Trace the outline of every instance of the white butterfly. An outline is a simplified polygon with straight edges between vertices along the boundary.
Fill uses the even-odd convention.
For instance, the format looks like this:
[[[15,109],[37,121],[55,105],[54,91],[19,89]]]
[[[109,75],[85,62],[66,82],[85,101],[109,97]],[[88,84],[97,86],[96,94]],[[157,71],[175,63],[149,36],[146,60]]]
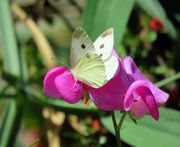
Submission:
[[[113,48],[114,40],[114,33],[112,28],[108,30],[101,34],[93,44],[91,40],[88,36],[86,32],[80,27],[73,32],[72,38],[70,55],[70,59],[71,67],[72,67],[71,71],[76,81],[78,80],[94,88],[98,88],[101,87],[107,83],[114,75],[115,74],[118,67],[119,63],[117,58],[111,55],[111,52]]]

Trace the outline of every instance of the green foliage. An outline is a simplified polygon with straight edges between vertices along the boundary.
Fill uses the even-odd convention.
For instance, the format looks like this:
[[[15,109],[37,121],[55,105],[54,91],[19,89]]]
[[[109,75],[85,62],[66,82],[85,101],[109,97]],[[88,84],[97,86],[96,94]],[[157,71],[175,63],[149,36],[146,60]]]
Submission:
[[[8,1],[3,1],[1,0],[0,3],[0,36],[1,42],[3,46],[2,49],[3,49],[4,61],[4,65],[7,72],[12,75],[13,79],[15,76],[19,78],[20,79],[16,82],[20,82],[21,71],[20,68],[20,60],[19,53],[15,36],[13,28],[13,24],[11,15]],[[16,135],[18,131],[20,124],[21,120],[22,104],[22,95],[18,93],[17,99],[9,99],[8,102],[7,107],[4,114],[3,121],[1,122],[0,135],[0,146],[10,146],[14,143]]]
[[[82,27],[85,29],[89,36],[92,40],[93,41],[103,32],[111,27],[114,28],[114,49],[117,50],[123,37],[123,36],[125,29],[126,26],[129,19],[130,14],[134,5],[134,0],[125,0],[127,1],[121,0],[115,0],[111,1],[107,0],[88,0],[86,7],[84,11],[83,18],[83,22]]]
[[[160,118],[157,122],[153,119],[150,117],[146,116],[140,120],[137,121],[137,126],[128,116],[123,123],[123,127],[125,127],[121,130],[120,131],[122,140],[129,144],[133,146],[145,146],[149,147],[156,146],[161,146],[165,147],[174,146],[174,147],[179,145],[180,143],[179,136],[180,138],[180,131],[179,133],[180,127],[180,113],[177,111],[171,109],[159,108],[160,114]],[[111,116],[107,116],[109,117],[101,117],[101,120],[103,124],[110,132],[114,134],[114,129]],[[116,111],[115,116],[116,116],[116,120],[119,121],[121,115],[119,111]]]
[[[13,22],[10,11],[9,5],[7,1],[3,1],[1,0],[0,3],[0,43],[1,43],[3,47],[2,46],[4,58],[4,65],[6,68],[7,72],[8,72],[16,76],[19,76],[20,74],[20,62],[18,52],[18,48],[17,43],[15,37],[13,26]]]
[[[147,34],[146,38],[148,42],[152,43],[153,42],[157,39],[157,32],[150,30],[147,32]]]
[[[168,33],[173,39],[177,39],[177,34],[176,30],[169,19],[167,18],[165,10],[163,8],[160,3],[156,0],[150,0],[152,1],[146,0],[136,0],[137,3],[149,16],[154,17],[160,18],[162,20],[163,24],[165,27],[165,29]]]

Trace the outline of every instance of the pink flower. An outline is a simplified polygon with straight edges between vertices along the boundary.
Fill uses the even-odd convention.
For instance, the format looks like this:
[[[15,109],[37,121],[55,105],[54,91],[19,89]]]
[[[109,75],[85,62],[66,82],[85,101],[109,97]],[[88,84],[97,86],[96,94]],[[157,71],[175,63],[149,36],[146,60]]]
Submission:
[[[62,97],[65,101],[72,104],[79,102],[83,95],[86,90],[89,93],[90,97],[96,106],[101,109],[107,111],[111,110],[130,111],[130,116],[134,119],[139,119],[146,115],[150,115],[156,120],[158,120],[159,116],[158,106],[163,104],[168,100],[169,95],[158,88],[145,78],[139,70],[132,59],[130,57],[126,57],[123,62],[118,56],[114,50],[112,50],[112,55],[117,57],[119,61],[119,66],[117,71],[113,78],[108,81],[105,85],[97,89],[91,87],[79,81],[76,82],[72,74],[73,73],[68,72],[65,67],[57,67],[50,70],[45,77],[44,82],[44,90],[47,96],[51,97],[56,98]]]
[[[65,67],[62,66],[51,69],[48,73],[47,73],[44,79],[44,83],[43,83],[45,94],[50,97],[54,98],[58,98],[62,97],[66,102],[73,104],[73,103],[77,103],[82,97],[84,93],[84,88],[82,87],[82,83],[78,81],[76,82],[71,72],[67,71]],[[74,85],[75,83],[75,87]]]
[[[72,104],[75,103],[79,102],[83,95],[85,91],[89,91],[88,92],[91,98],[95,105],[101,109],[106,110],[124,110],[123,107],[123,99],[127,88],[126,86],[125,88],[123,83],[127,83],[127,78],[122,79],[122,77],[126,77],[126,73],[123,67],[122,69],[123,64],[122,60],[119,57],[119,66],[117,71],[113,78],[106,83],[105,85],[100,88],[96,89],[89,86],[79,81],[76,82],[71,72],[67,71],[65,67],[57,67],[50,70],[46,75],[44,79],[44,84],[43,82],[44,90],[46,95],[53,98],[57,98],[61,97],[67,102]],[[118,56],[114,50],[112,50],[112,55],[118,57]]]
[[[132,59],[130,57],[126,57],[123,62],[124,62],[124,66],[127,73],[127,77],[129,80],[129,87],[124,98],[124,108],[126,111],[130,111],[130,113],[131,117],[135,119],[139,119],[143,117],[145,115],[150,115],[156,120],[160,119],[159,118],[159,113],[157,105],[158,106],[164,104],[167,100],[169,96],[169,95],[158,88],[145,78],[139,70]]]

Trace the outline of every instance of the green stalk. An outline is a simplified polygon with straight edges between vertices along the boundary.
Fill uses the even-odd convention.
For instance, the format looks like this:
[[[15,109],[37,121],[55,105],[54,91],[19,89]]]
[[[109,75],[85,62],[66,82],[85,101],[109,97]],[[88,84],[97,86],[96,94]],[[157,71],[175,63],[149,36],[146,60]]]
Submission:
[[[124,120],[126,116],[126,114],[128,113],[124,112],[122,117],[121,118],[121,119],[116,129],[118,130],[116,131],[120,131],[121,128]]]
[[[37,140],[33,142],[33,143],[28,146],[28,147],[32,147],[33,145],[39,141],[39,139],[37,139]]]
[[[180,79],[180,73],[178,73],[173,76],[160,81],[154,84],[156,85],[156,86],[160,88],[161,87],[165,85],[178,79]]]
[[[115,115],[113,110],[112,109],[111,114],[112,118],[115,132],[116,136],[117,144],[118,147],[122,147],[121,139],[120,136],[120,132],[117,128],[117,125]]]

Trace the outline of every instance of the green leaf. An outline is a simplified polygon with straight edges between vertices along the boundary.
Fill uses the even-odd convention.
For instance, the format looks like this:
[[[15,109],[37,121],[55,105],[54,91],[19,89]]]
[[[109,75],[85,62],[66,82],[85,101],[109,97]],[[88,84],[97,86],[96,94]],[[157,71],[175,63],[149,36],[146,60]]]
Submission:
[[[152,17],[156,17],[160,19],[163,23],[165,30],[168,31],[169,35],[174,39],[177,39],[178,35],[177,37],[177,33],[176,30],[171,22],[167,17],[165,11],[161,5],[157,0],[136,0],[137,3],[148,15]]]
[[[133,146],[143,146],[150,147],[155,146],[160,147],[179,146],[180,142],[180,114],[179,112],[171,109],[159,108],[160,116],[159,121],[155,121],[152,117],[148,116],[143,117],[142,119],[137,121],[137,125],[128,117],[127,117],[122,125],[126,127],[119,133],[121,133],[121,137],[123,141]],[[114,130],[111,116],[107,116],[109,117],[103,117],[102,116],[101,121],[106,128],[112,133],[114,134]],[[116,120],[120,120],[121,115],[118,110],[117,112],[116,110]]]
[[[71,104],[68,103],[61,99],[58,99],[50,98],[36,91],[35,90],[28,87],[24,87],[24,91],[28,96],[28,101],[33,103],[36,104],[40,104],[42,106],[48,106],[52,107],[57,110],[65,112],[66,113],[79,115],[78,114],[84,115],[82,114],[89,115],[94,115],[98,116],[103,115],[107,115],[107,111],[104,111],[99,109],[92,103],[91,102],[89,106],[82,105],[84,104],[80,101],[79,103]]]
[[[19,130],[21,119],[22,109],[21,105],[22,105],[21,101],[17,101],[16,99],[12,98],[13,99],[8,99],[8,104],[5,111],[4,110],[3,118],[1,122],[0,129],[0,146],[5,147],[9,147],[13,146],[15,140],[17,135],[18,130]],[[17,98],[20,99],[25,98],[20,96]]]
[[[130,14],[133,8],[134,2],[134,0],[88,0],[86,7],[83,14],[83,22],[82,26],[92,40],[93,41],[95,41],[98,36],[105,31],[110,28],[114,28],[114,49],[117,50],[119,46],[123,36],[125,28],[129,19]]]
[[[20,78],[24,80],[24,75],[22,70],[21,69],[21,65],[23,66],[23,59],[22,61],[21,58],[20,51],[18,48],[14,31],[13,21],[11,15],[10,7],[9,5],[9,1],[0,0],[0,41],[2,45],[2,49],[4,64],[4,68],[6,72],[5,76],[6,76],[7,79],[9,76],[9,80],[14,80],[12,83],[14,82],[14,87],[15,85],[17,90],[17,85],[20,86],[20,82]],[[21,121],[22,107],[24,105],[21,101],[25,100],[20,90],[19,90],[16,98],[8,99],[7,105],[3,115],[4,115],[3,119],[1,120],[0,133],[0,146],[3,147],[9,147],[13,146],[15,140],[20,126]],[[20,64],[20,59],[22,63],[22,64]],[[21,82],[25,84],[25,81]],[[18,84],[15,83],[19,82]]]
[[[4,64],[6,71],[15,76],[19,76],[20,74],[20,64],[18,52],[18,49],[15,37],[13,23],[9,6],[9,1],[6,1],[0,0],[0,42],[2,45],[2,52],[3,56]]]

